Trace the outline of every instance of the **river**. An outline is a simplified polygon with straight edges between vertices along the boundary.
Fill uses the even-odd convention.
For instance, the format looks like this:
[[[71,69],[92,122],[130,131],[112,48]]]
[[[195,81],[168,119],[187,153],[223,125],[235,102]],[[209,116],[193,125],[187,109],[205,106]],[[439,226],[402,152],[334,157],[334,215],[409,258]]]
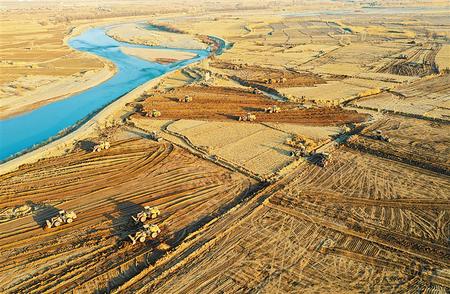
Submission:
[[[191,63],[204,59],[210,54],[210,50],[194,50],[171,48],[164,48],[196,53],[195,58],[165,65],[140,59],[126,54],[121,51],[119,47],[162,48],[120,42],[106,35],[106,31],[113,26],[102,27],[90,29],[70,39],[68,43],[72,48],[94,54],[110,60],[116,65],[117,73],[110,79],[96,86],[62,100],[54,102],[27,113],[0,121],[0,161],[5,161],[61,135],[66,132],[69,128],[73,128],[109,104],[135,88],[152,79]]]

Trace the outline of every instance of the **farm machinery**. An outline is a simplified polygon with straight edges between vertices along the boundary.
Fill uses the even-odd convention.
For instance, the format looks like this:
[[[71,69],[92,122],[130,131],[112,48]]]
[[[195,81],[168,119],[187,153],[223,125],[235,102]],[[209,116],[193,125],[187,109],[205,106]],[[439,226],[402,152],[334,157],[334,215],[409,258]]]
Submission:
[[[99,152],[103,150],[106,150],[110,148],[110,143],[107,141],[103,141],[93,147],[93,151],[91,152]]]
[[[73,211],[68,212],[64,210],[60,210],[62,211],[59,211],[57,216],[53,217],[49,220],[46,220],[47,229],[48,228],[57,227],[63,224],[69,224],[73,222],[73,220],[77,218],[77,216],[75,212]]]
[[[160,214],[160,210],[156,207],[145,206],[143,211],[139,212],[136,216],[132,216],[132,219],[137,223],[143,223],[148,219],[153,219],[157,218]]]
[[[255,121],[256,119],[256,115],[249,113],[245,114],[247,115],[239,116],[238,120],[241,121]]]
[[[160,214],[160,210],[156,207],[145,206],[143,211],[139,212],[136,216],[132,216],[132,218],[136,224],[142,224],[142,227],[133,235],[128,235],[133,245],[138,241],[142,243],[147,239],[154,239],[158,236],[161,231],[157,224],[146,224],[145,221],[149,219],[153,219],[157,218]]]
[[[188,95],[186,95],[182,98],[180,98],[179,97],[178,102],[183,102],[187,103],[192,102],[193,98]]]
[[[153,118],[159,117],[161,116],[161,112],[155,109],[154,109],[146,114],[148,115],[146,116],[151,117],[155,117]]]
[[[381,130],[376,130],[376,134],[372,136],[373,138],[373,139],[382,141],[386,142],[390,142],[391,140],[388,136],[383,134]]]
[[[153,224],[149,225],[150,224],[144,224],[142,228],[139,230],[133,235],[129,235],[127,236],[131,239],[133,246],[138,241],[142,243],[146,241],[146,239],[154,239],[158,236],[161,231],[159,227],[157,225]]]
[[[279,106],[275,105],[268,107],[264,109],[264,112],[269,113],[277,113],[281,112],[281,108]]]

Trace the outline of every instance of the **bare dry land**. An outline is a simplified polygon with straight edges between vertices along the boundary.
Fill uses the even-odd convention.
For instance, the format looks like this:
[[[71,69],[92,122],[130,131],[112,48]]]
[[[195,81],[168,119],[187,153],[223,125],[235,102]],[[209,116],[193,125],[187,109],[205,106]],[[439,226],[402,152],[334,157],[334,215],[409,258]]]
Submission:
[[[156,93],[145,100],[143,107],[144,112],[148,113],[155,109],[161,112],[161,118],[168,119],[175,119],[180,118],[205,120],[237,120],[240,116],[250,112],[255,114],[257,121],[268,122],[298,123],[316,125],[336,125],[354,122],[360,122],[365,120],[366,116],[353,111],[344,110],[340,107],[312,108],[308,109],[300,108],[294,103],[285,103],[275,101],[262,94],[254,94],[253,90],[227,87],[217,87],[189,86],[176,88],[162,93]],[[274,105],[281,107],[281,113],[267,113],[263,110]],[[183,99],[186,95],[192,98],[192,102],[179,102],[178,99]]]
[[[448,1],[305,1],[280,0],[275,6],[268,0],[194,1],[171,1],[52,1],[6,1],[1,5],[0,58],[0,119],[28,111],[100,83],[115,71],[109,62],[68,48],[66,40],[89,26],[112,24],[109,34],[120,41],[166,47],[198,49],[207,47],[206,42],[218,50],[219,38],[225,40],[224,52],[216,51],[203,60],[135,89],[80,129],[80,135],[65,137],[51,147],[58,153],[39,149],[28,159],[17,158],[15,165],[28,162],[15,170],[0,165],[0,292],[5,293],[188,293],[324,293],[450,293],[450,126],[450,96],[449,53],[450,27]],[[147,205],[159,207],[162,215],[151,222],[162,229],[158,238],[132,245],[128,237],[140,228],[130,218]],[[127,48],[123,52],[155,62],[170,63],[194,56],[180,51]],[[44,231],[45,220],[57,215],[60,209],[75,210],[79,217],[72,223]],[[109,141],[111,148],[98,152],[91,152],[100,141]],[[255,121],[237,121],[249,113],[256,116]],[[144,29],[147,24],[163,27],[162,31]],[[280,113],[266,111],[275,106],[280,108]],[[154,109],[162,114],[156,118],[150,115]]]
[[[164,237],[157,242],[168,242],[168,248],[195,228],[205,218],[212,217],[227,205],[251,192],[254,181],[199,159],[185,151],[166,143],[156,144],[144,139],[130,139],[112,142],[112,146],[107,152],[93,153],[80,150],[65,156],[47,159],[31,165],[24,166],[18,171],[0,176],[2,184],[0,193],[3,212],[2,216],[0,245],[2,253],[0,289],[4,292],[33,292],[84,291],[98,287],[108,288],[112,279],[120,280],[117,270],[127,268],[132,271],[145,266],[146,260],[156,258],[163,253],[152,246],[139,246],[132,249],[123,242],[136,228],[130,221],[132,215],[138,212],[146,205],[158,206],[164,213],[158,223],[165,232]],[[79,221],[48,232],[43,229],[46,220],[59,210],[64,208],[77,210]],[[16,206],[27,212],[17,219],[14,213],[7,215],[4,209]],[[84,149],[90,143],[84,142]]]
[[[179,267],[170,268],[157,279],[150,275],[129,285],[131,290],[142,289],[156,293],[171,291],[181,293],[189,289],[201,292],[222,291],[226,292],[247,291],[281,292],[300,291],[314,292],[318,291],[411,292],[429,289],[444,293],[449,285],[447,238],[446,228],[449,222],[449,198],[448,177],[358,152],[343,149],[333,153],[333,163],[325,169],[312,164],[303,167],[284,186],[263,196],[265,202],[256,209],[249,204],[240,215],[229,214],[229,222],[234,224],[227,229],[224,221],[205,232],[204,239],[217,234],[212,240],[192,253]]]
[[[435,76],[423,79],[407,85],[403,85],[391,90],[372,96],[360,99],[354,102],[354,106],[365,107],[378,110],[387,110],[393,112],[420,116],[428,118],[435,118],[447,121],[450,119],[450,74],[444,74],[440,76]]]

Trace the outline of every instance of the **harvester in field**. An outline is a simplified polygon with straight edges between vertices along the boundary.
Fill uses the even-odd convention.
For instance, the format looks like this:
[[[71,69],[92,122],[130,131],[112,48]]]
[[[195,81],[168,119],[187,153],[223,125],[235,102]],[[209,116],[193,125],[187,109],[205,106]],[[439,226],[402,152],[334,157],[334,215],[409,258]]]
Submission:
[[[187,103],[192,102],[193,98],[188,95],[186,95],[182,98],[180,98],[179,97],[178,102],[183,102]]]
[[[110,148],[110,143],[107,141],[101,141],[101,142],[93,147],[93,151],[91,152],[99,152],[103,150],[106,150]]]
[[[75,212],[73,211],[68,212],[64,210],[60,210],[57,216],[53,217],[49,220],[46,220],[46,224],[47,228],[57,227],[63,224],[69,224],[73,222],[73,220],[77,218],[77,216]]]
[[[143,211],[139,212],[136,216],[132,216],[132,219],[137,223],[143,223],[148,219],[153,219],[157,218],[160,214],[160,210],[156,207],[145,206]]]
[[[148,115],[146,116],[151,117],[159,117],[161,116],[161,112],[155,109],[154,109],[146,114]]]
[[[153,224],[149,225],[150,224],[144,224],[142,228],[133,235],[129,235],[127,236],[131,239],[133,246],[138,241],[142,243],[146,241],[146,239],[154,239],[158,236],[161,231],[157,225]]]
[[[241,121],[255,121],[256,119],[256,115],[249,113],[245,114],[247,115],[239,116],[238,120]]]
[[[264,112],[269,113],[277,113],[281,112],[281,108],[279,106],[275,105],[268,107],[264,109]]]

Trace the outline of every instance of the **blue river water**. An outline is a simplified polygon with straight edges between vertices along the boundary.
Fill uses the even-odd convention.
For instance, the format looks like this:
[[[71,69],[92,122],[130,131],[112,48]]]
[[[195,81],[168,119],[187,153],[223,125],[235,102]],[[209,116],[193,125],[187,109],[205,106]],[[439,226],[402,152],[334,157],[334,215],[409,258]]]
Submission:
[[[96,86],[62,100],[54,102],[27,113],[0,121],[0,161],[4,161],[53,138],[65,130],[78,124],[82,121],[135,88],[152,79],[190,63],[203,59],[210,54],[210,50],[194,50],[170,48],[164,48],[197,53],[195,58],[165,65],[140,59],[123,53],[119,47],[160,48],[141,45],[136,45],[117,41],[106,35],[107,27],[101,27],[88,30],[78,36],[71,38],[68,43],[74,49],[89,52],[107,59],[114,63],[117,68],[117,73],[110,79]]]

